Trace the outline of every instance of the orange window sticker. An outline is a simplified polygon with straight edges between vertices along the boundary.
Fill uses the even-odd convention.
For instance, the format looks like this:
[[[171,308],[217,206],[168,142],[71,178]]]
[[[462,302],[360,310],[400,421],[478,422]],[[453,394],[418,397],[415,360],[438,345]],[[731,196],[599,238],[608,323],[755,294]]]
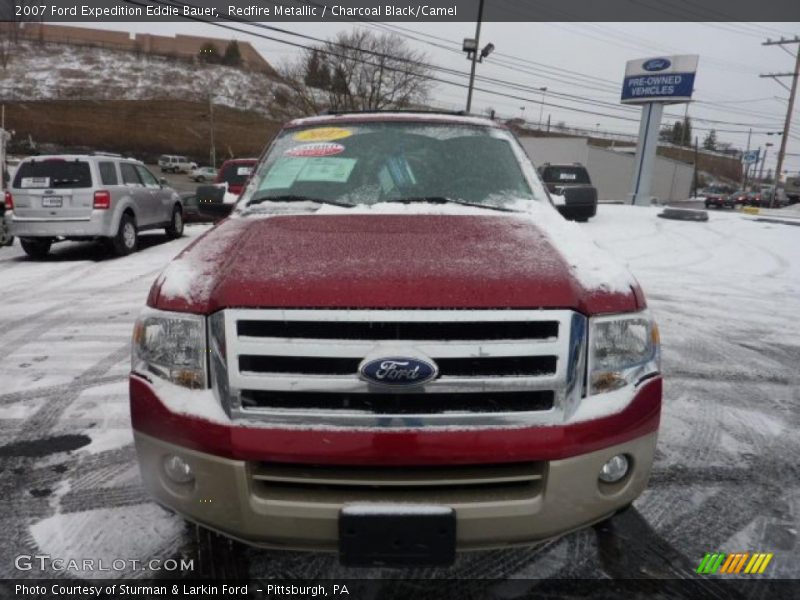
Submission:
[[[298,141],[313,142],[323,142],[341,139],[348,137],[352,135],[352,131],[348,129],[336,127],[322,127],[302,131],[295,134],[293,138]]]

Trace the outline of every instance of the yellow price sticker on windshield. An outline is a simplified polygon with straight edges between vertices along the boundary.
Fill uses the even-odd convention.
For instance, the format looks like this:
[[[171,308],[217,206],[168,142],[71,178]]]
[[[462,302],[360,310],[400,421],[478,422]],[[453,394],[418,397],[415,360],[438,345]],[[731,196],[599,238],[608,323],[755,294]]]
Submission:
[[[352,135],[352,131],[348,129],[336,127],[322,127],[302,131],[295,134],[293,138],[298,141],[313,142],[324,142],[346,138]]]

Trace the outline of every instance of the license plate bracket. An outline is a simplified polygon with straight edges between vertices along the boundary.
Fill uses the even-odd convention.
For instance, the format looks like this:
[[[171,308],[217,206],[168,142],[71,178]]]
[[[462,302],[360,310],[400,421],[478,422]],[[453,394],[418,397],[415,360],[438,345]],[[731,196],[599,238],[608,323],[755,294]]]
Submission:
[[[454,509],[445,506],[409,505],[388,506],[377,504],[347,505],[339,513],[339,561],[346,566],[443,566],[452,565],[455,559],[456,533],[456,519]]]
[[[42,198],[42,207],[47,208],[60,208],[63,204],[63,200],[62,196],[46,196]]]

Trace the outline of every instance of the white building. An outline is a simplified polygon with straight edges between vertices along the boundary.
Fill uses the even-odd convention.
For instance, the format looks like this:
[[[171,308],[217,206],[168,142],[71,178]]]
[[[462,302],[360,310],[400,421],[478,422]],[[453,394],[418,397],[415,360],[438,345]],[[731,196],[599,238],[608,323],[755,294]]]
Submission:
[[[528,155],[537,167],[546,162],[555,163],[580,163],[586,167],[592,180],[598,191],[599,200],[628,200],[634,171],[635,151],[633,147],[606,149],[590,145],[587,138],[557,137],[519,137],[520,142]],[[656,160],[655,174],[652,189],[652,195],[662,201],[684,200],[690,197],[694,170],[692,165],[658,156]]]

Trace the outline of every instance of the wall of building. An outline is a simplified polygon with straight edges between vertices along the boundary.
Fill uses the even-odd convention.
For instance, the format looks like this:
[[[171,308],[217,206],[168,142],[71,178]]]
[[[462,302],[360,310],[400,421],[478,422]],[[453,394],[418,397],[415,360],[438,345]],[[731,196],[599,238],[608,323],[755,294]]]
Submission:
[[[35,23],[24,23],[19,31],[19,38],[48,43],[55,43],[98,46],[111,49],[190,59],[197,58],[203,45],[210,42],[215,45],[221,56],[230,40],[184,35],[168,36],[99,30],[81,27]],[[237,40],[243,66],[247,69],[275,76],[275,69],[255,49],[249,42]]]
[[[521,137],[520,141],[527,154],[537,167],[545,162],[558,163],[568,163],[577,162],[586,166],[593,183],[597,187],[599,200],[628,200],[634,169],[635,158],[633,154],[600,148],[588,144],[587,138],[569,138]],[[683,200],[690,196],[694,170],[693,166],[658,156],[656,162],[656,166],[653,184],[652,195],[662,201]]]

